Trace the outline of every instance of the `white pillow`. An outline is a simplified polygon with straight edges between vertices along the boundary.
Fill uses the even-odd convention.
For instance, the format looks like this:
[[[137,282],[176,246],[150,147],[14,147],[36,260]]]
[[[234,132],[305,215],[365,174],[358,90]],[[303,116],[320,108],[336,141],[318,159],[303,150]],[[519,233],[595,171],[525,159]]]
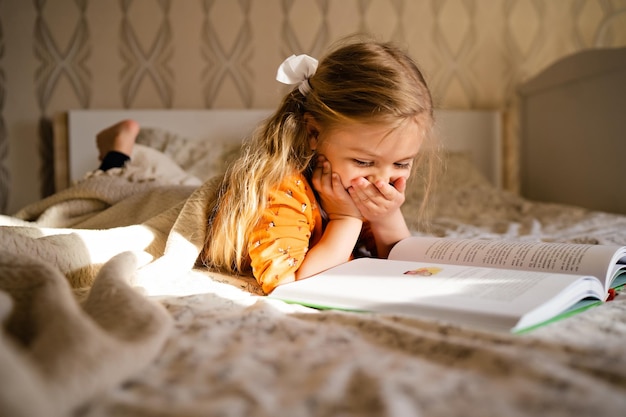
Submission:
[[[141,129],[137,138],[137,143],[156,149],[168,156],[189,174],[197,177],[204,181],[216,175],[224,173],[229,164],[238,156],[241,149],[241,142],[227,140],[215,142],[211,141],[193,140],[163,129],[147,127]]]

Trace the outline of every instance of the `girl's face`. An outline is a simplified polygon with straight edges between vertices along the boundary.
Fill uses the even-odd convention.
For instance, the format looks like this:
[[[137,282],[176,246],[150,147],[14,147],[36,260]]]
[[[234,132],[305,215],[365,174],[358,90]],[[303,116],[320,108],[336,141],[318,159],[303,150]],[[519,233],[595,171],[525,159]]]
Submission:
[[[310,143],[311,149],[324,156],[330,162],[332,171],[339,174],[344,188],[349,188],[353,180],[362,177],[372,182],[382,180],[393,185],[400,178],[409,179],[413,162],[419,151],[422,141],[419,127],[416,121],[409,120],[393,130],[387,124],[374,124],[354,123],[326,130],[320,129],[315,120],[309,120]]]

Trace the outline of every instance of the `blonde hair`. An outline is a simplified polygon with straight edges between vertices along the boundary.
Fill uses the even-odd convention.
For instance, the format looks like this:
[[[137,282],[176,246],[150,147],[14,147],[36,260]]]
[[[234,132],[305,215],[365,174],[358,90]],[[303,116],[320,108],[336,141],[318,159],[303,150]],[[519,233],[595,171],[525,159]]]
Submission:
[[[241,156],[230,167],[226,173],[208,223],[207,237],[201,259],[205,265],[233,273],[242,272],[248,267],[248,240],[265,207],[269,190],[281,183],[287,176],[305,172],[311,166],[313,153],[309,147],[309,137],[305,121],[305,113],[313,117],[321,126],[330,127],[350,122],[399,124],[412,117],[418,122],[426,141],[429,137],[433,124],[433,109],[431,96],[425,81],[418,67],[404,51],[389,43],[383,43],[368,39],[350,39],[339,43],[320,63],[316,72],[309,80],[310,89],[304,97],[297,87],[285,96],[275,113],[259,126],[245,145]],[[432,180],[425,181],[427,195]],[[424,170],[422,165],[420,172],[433,173],[432,169]],[[424,159],[421,151],[418,159]],[[417,160],[414,166],[423,163]]]

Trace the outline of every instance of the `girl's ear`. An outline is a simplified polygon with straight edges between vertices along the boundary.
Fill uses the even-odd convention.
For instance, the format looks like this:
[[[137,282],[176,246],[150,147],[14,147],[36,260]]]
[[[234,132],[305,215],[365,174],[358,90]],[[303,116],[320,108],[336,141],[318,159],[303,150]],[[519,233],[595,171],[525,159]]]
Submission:
[[[316,150],[319,142],[318,140],[319,132],[319,124],[315,118],[309,113],[305,113],[304,118],[306,128],[309,140],[309,145],[311,150]]]

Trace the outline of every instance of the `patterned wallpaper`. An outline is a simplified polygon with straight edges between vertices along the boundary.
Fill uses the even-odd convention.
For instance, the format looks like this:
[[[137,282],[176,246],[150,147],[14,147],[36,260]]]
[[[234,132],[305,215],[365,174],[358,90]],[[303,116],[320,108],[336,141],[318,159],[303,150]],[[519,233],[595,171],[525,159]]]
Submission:
[[[274,106],[286,88],[273,81],[277,65],[288,55],[302,52],[318,57],[333,40],[356,31],[372,33],[380,39],[396,41],[407,48],[424,69],[438,107],[461,109],[510,109],[515,107],[515,87],[562,56],[587,48],[626,46],[626,0],[114,0],[0,0],[0,212],[10,212],[53,191],[50,163],[52,153],[50,117],[69,108],[257,108]],[[515,168],[516,120],[511,116],[506,122],[506,163]],[[511,169],[504,185],[516,191],[515,169]]]

